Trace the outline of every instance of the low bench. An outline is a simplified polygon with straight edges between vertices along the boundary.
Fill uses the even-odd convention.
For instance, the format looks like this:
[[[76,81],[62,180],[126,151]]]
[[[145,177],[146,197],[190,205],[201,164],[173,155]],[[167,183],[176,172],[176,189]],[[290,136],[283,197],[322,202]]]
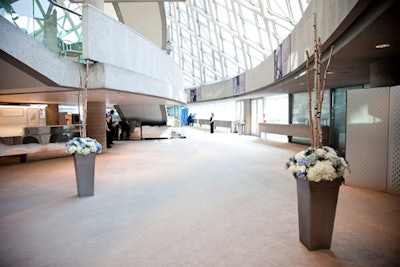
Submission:
[[[310,138],[309,125],[295,124],[281,124],[263,123],[259,123],[259,130],[260,138],[262,133],[271,133],[283,135],[289,136],[288,137],[290,143],[292,138],[293,137]],[[323,138],[324,138],[323,143],[325,145],[329,145],[329,127],[327,126],[322,126]]]
[[[27,153],[18,153],[16,154],[8,155],[2,156],[4,155],[0,155],[0,166],[5,165],[21,163],[26,163],[27,161]]]
[[[65,150],[65,143],[59,143],[39,144],[35,143],[27,144],[7,145],[0,142],[0,165],[7,165],[11,164],[24,163],[28,162],[28,154],[29,156],[29,160],[37,158],[41,158],[42,159],[68,155]]]
[[[234,130],[234,126],[235,126],[233,121],[218,120],[214,120],[214,126],[217,130],[217,126],[219,128],[224,128],[229,132],[233,132]],[[198,127],[209,127],[210,123],[211,122],[207,119],[195,119],[194,123],[197,124]]]

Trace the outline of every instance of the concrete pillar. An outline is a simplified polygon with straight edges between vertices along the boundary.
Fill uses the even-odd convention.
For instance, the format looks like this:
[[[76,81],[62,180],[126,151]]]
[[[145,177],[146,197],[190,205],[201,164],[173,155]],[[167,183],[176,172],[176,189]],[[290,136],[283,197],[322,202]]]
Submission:
[[[84,3],[87,3],[100,10],[104,11],[104,0],[84,0]]]
[[[370,88],[398,85],[400,84],[400,63],[398,58],[390,60],[375,62],[370,65]]]
[[[45,16],[44,19],[44,38],[43,42],[45,47],[49,48],[52,52],[57,53],[58,53],[58,49],[57,28],[57,11],[53,9],[53,13]]]
[[[107,150],[106,145],[106,123],[105,118],[106,106],[105,102],[88,102],[87,109],[88,109],[87,116],[87,135],[88,137],[96,139],[98,142],[102,144],[103,148],[104,152],[105,151]]]
[[[46,109],[46,125],[59,125],[59,109],[58,104],[48,104],[47,108]]]
[[[246,135],[250,135],[251,133],[251,101],[250,99],[246,99],[243,101],[244,105],[244,123],[245,121],[244,130],[244,134]]]

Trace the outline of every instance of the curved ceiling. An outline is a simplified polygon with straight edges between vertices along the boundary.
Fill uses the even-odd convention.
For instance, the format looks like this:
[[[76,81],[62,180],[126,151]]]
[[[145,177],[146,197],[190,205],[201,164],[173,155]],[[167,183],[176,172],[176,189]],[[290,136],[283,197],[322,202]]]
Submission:
[[[189,0],[182,2],[164,2],[166,18],[168,40],[171,45],[171,55],[184,71],[184,87],[188,88],[225,80],[233,77],[256,66],[267,58],[292,30],[303,14],[310,0],[193,0]]]

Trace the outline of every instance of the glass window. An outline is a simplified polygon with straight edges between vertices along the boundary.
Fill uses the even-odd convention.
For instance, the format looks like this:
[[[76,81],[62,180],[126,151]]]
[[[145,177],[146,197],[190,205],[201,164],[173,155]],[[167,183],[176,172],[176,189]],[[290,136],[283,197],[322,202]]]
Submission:
[[[293,94],[291,111],[292,113],[292,124],[300,124],[309,125],[309,118],[308,95],[308,91],[303,93],[299,93]],[[321,113],[321,126],[330,126],[330,90],[325,90],[324,98]],[[292,142],[305,144],[310,145],[310,138],[293,137]],[[314,107],[314,97],[312,94],[312,104]]]
[[[266,97],[265,102],[265,119],[267,123],[282,124],[287,124],[288,122],[288,110],[289,112],[288,103],[288,95],[286,94],[282,94],[284,95],[281,95]]]
[[[195,61],[194,65],[204,65],[203,70],[213,70],[217,72],[212,75],[207,73],[207,79],[201,77],[205,72],[192,72],[193,78],[186,77],[184,86],[189,87],[198,82],[205,83],[226,80],[256,66],[264,60],[287,36],[299,20],[308,4],[309,0],[268,0],[262,1],[252,0],[244,1],[234,0],[230,1],[226,0],[211,1],[203,0],[188,0],[184,2],[165,2],[167,23],[171,32],[172,50],[170,54],[184,70],[183,64],[189,60],[182,60],[182,57],[189,57],[191,61]],[[212,44],[211,48],[214,52],[206,51],[204,44]],[[221,56],[216,60],[210,60],[210,56]],[[192,17],[196,18],[197,24],[194,28]],[[216,61],[225,63],[216,67]],[[185,28],[185,34],[176,34],[181,32]],[[185,50],[190,53],[183,53],[179,50]],[[200,55],[194,51],[203,51]],[[179,41],[182,37],[185,41]],[[189,39],[188,35],[194,37]],[[182,55],[177,57],[175,54]]]
[[[299,93],[293,94],[292,111],[292,124],[304,124],[309,125],[309,117],[308,96],[308,92],[303,93]],[[321,113],[321,126],[329,126],[330,122],[330,90],[325,90],[324,98]],[[314,96],[312,96],[312,101],[314,101]],[[314,105],[314,102],[311,104]]]
[[[346,102],[347,102],[346,98],[346,94],[347,90],[345,89],[335,89],[332,98],[333,107],[332,105],[333,119],[333,128],[332,135],[333,139],[332,142],[332,146],[339,149],[345,149],[346,126]]]
[[[346,114],[347,110],[347,91],[353,89],[358,89],[363,87],[361,86],[353,86],[355,87],[341,88],[333,90],[332,95],[332,122],[331,137],[332,135],[331,146],[337,149],[345,150],[346,144],[346,130],[347,118]]]

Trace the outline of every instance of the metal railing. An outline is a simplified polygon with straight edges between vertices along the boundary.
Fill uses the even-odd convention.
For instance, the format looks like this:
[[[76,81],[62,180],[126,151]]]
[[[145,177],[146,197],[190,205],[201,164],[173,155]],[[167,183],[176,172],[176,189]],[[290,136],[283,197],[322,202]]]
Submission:
[[[33,38],[38,42],[60,56],[79,62],[82,52],[82,5],[65,1],[61,5],[52,0],[15,1],[0,0],[0,15],[7,19],[11,23]]]

